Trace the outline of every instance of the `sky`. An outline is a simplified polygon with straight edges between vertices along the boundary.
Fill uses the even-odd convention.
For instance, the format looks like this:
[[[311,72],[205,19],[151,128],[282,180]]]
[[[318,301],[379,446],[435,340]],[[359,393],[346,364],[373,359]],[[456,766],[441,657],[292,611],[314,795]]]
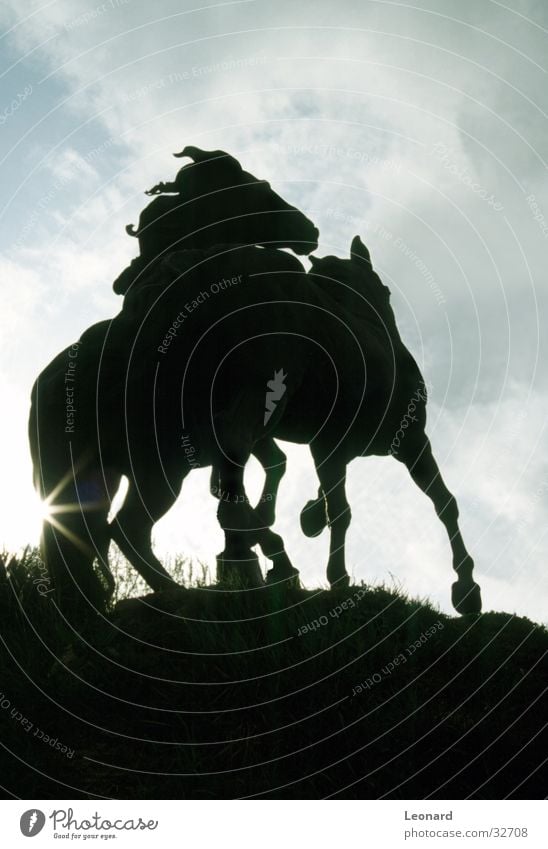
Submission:
[[[145,188],[173,177],[179,164],[171,155],[188,144],[227,151],[315,221],[322,234],[317,254],[347,257],[352,237],[359,233],[370,250],[375,267],[389,288],[401,333],[429,383],[428,432],[445,480],[458,499],[463,535],[474,560],[486,610],[506,610],[546,623],[548,588],[548,453],[546,421],[548,194],[546,137],[548,8],[542,0],[389,2],[385,0],[319,0],[313,3],[254,0],[193,5],[189,0],[161,0],[151,5],[131,0],[55,0],[48,2],[5,0],[0,11],[0,284],[2,288],[0,389],[2,400],[0,543],[13,552],[38,541],[41,512],[34,490],[26,435],[30,389],[39,371],[90,324],[115,315],[122,306],[110,285],[137,249],[124,230],[146,204]],[[391,458],[360,458],[349,466],[347,491],[353,514],[347,545],[347,564],[354,580],[399,587],[450,612],[451,559],[448,541],[429,500],[412,484],[405,469]],[[176,506],[155,528],[155,550],[164,559],[179,553],[211,564],[224,545],[205,469],[188,476]],[[309,451],[304,447],[282,444],[290,460],[281,486],[277,526],[306,587],[326,586],[327,532],[312,541],[300,533],[298,513],[317,486]],[[253,460],[246,471],[250,495],[259,493],[261,477]]]

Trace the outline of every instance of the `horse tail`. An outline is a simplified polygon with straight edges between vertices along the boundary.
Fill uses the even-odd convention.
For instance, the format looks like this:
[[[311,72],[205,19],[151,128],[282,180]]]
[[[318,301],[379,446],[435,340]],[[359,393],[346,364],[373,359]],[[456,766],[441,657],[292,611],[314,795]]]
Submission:
[[[58,603],[66,613],[72,611],[78,624],[78,614],[87,615],[93,607],[102,608],[114,585],[108,573],[108,545],[111,537],[107,518],[112,496],[121,478],[121,470],[103,466],[94,435],[94,428],[89,426],[91,409],[96,404],[93,386],[96,382],[105,334],[111,323],[107,320],[90,327],[77,342],[60,352],[39,375],[32,388],[28,430],[34,477],[34,485],[41,498],[47,500],[52,512],[51,522],[46,518],[42,526],[41,555],[56,592]],[[78,428],[68,416],[66,381],[67,364],[76,361],[75,374],[79,389]],[[93,566],[96,557],[101,561],[102,578],[98,577]],[[77,351],[83,339],[82,349]]]
[[[31,402],[28,425],[28,435],[32,464],[33,484],[35,489],[42,499],[45,495],[42,489],[42,482],[40,472],[39,443],[37,405],[38,379],[36,380],[31,391]]]

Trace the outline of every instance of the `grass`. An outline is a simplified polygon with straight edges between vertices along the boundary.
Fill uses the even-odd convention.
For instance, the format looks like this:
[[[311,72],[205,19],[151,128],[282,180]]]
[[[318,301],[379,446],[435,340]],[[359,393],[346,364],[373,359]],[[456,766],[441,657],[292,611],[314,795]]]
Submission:
[[[144,591],[120,558],[116,567],[121,592],[105,620],[89,628],[83,638],[65,626],[49,596],[36,591],[43,569],[37,552],[29,549],[21,559],[5,559],[0,572],[0,603],[2,674],[0,685],[0,736],[4,792],[23,798],[325,798],[544,798],[546,789],[540,733],[546,721],[547,630],[529,620],[502,613],[453,618],[396,590],[362,585],[339,591],[272,588],[245,592],[214,587],[206,569],[177,558],[169,567],[184,587],[180,592],[134,596]]]

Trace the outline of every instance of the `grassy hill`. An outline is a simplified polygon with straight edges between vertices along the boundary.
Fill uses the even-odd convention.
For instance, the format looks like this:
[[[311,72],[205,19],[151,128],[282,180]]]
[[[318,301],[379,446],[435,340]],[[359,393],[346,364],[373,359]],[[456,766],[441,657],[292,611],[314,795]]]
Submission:
[[[49,596],[36,591],[42,568],[35,551],[0,568],[0,755],[5,793],[25,798],[324,798],[543,798],[547,792],[540,733],[545,723],[548,631],[531,621],[500,612],[467,617],[446,617],[427,604],[379,587],[356,586],[342,591],[269,589],[238,592],[202,584],[167,594],[150,594],[118,601],[106,619],[89,628],[82,639],[63,626]]]

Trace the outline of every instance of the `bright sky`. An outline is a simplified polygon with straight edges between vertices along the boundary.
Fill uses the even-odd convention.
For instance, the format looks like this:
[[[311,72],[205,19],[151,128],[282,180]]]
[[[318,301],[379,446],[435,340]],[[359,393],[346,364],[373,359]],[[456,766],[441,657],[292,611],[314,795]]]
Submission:
[[[546,145],[548,7],[539,1],[423,0],[422,4],[373,0],[303,3],[250,0],[194,6],[187,0],[28,1],[5,0],[1,12],[0,126],[2,331],[5,342],[0,372],[2,399],[0,539],[11,551],[38,540],[39,506],[33,491],[26,432],[30,390],[37,373],[92,322],[114,315],[121,305],[110,284],[137,249],[123,227],[138,220],[148,186],[173,177],[178,163],[170,154],[188,144],[231,151],[250,170],[311,216],[322,232],[318,254],[347,255],[352,236],[360,233],[392,295],[401,332],[432,387],[428,430],[445,479],[459,500],[464,536],[474,558],[486,609],[509,610],[545,622],[548,585],[546,387],[548,204]],[[414,487],[403,468],[389,458],[367,458],[350,465],[348,493],[354,516],[348,539],[348,564],[356,580],[397,582],[413,595],[429,597],[450,612],[451,559],[447,539],[429,501]],[[207,490],[208,472],[200,470],[186,479],[180,501],[155,530],[156,550],[161,554],[180,552],[211,562],[224,543]],[[298,511],[317,488],[307,450],[286,445],[290,462],[281,490],[278,528],[308,587],[324,583],[328,538],[306,539],[299,530]],[[257,471],[250,467],[251,493],[260,485]]]

